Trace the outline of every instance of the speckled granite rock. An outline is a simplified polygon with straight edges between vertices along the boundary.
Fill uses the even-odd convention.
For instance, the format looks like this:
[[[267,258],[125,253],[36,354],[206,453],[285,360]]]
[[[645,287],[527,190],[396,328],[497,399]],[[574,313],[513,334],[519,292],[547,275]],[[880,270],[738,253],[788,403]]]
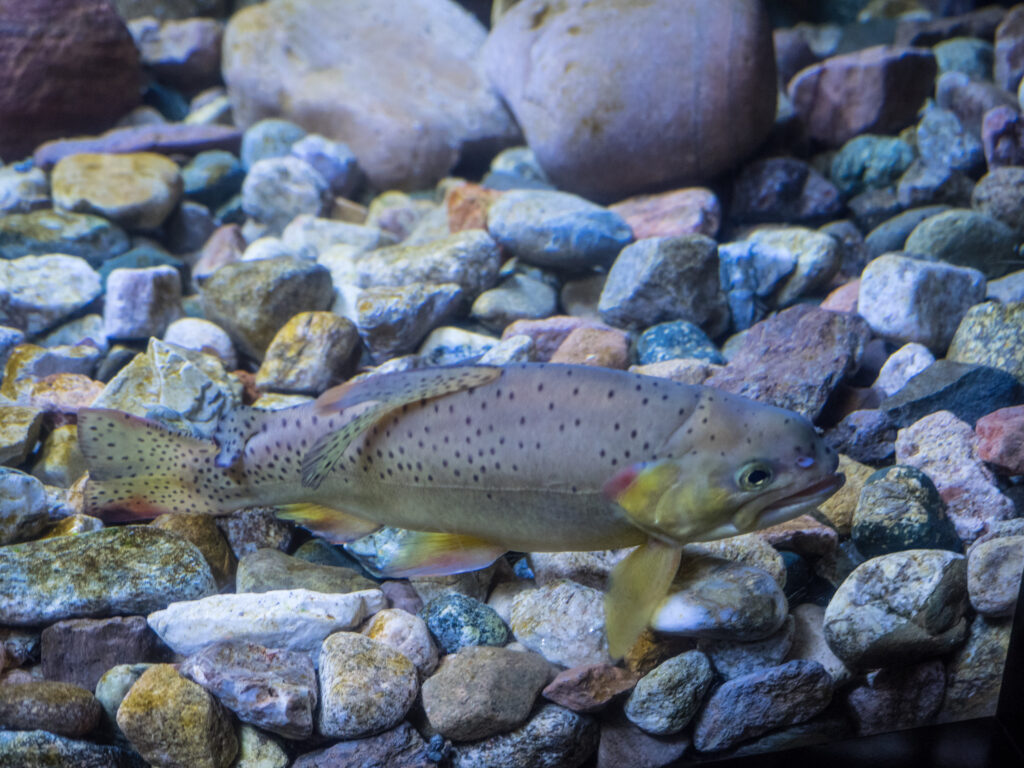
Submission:
[[[494,610],[480,601],[468,596],[456,593],[438,595],[427,602],[420,613],[443,653],[451,654],[466,646],[503,646],[510,641],[508,629]]]
[[[419,687],[415,666],[406,656],[381,643],[353,632],[337,632],[324,641],[319,658],[321,705],[317,728],[322,735],[345,739],[361,738],[392,728],[402,721],[417,695]]]
[[[70,739],[42,730],[0,731],[0,764],[6,764],[20,768],[33,768],[45,766],[49,768],[144,768],[144,762],[134,751],[115,746],[101,745],[91,741]]]
[[[516,595],[513,599],[511,615],[511,627],[516,639],[526,647],[539,653],[552,663],[573,666],[590,663],[610,663],[604,621],[604,597],[601,591],[566,580],[558,580],[534,590],[527,590]]]
[[[60,537],[0,548],[0,569],[7,574],[9,587],[0,598],[0,623],[15,626],[40,624],[73,617],[105,616],[114,613],[141,614],[160,608],[177,599],[190,600],[213,594],[216,588],[209,566],[198,549],[178,536],[146,526],[126,526],[77,535]]]
[[[83,258],[59,254],[37,256],[25,256],[12,260],[0,260],[0,323],[34,334],[51,328],[87,305],[101,294],[100,277]]]
[[[684,729],[696,713],[713,679],[713,671],[707,657],[698,651],[690,651],[664,662],[639,680],[625,704],[624,713],[629,720],[646,732],[656,735],[671,735]]]
[[[303,393],[315,395],[340,382],[351,367],[353,355],[358,347],[359,337],[354,325],[347,319],[328,312],[303,312],[295,315],[277,332],[270,344],[256,377],[257,386],[274,391]]]
[[[235,566],[235,559],[227,542],[215,523],[213,518],[204,514],[171,513],[162,515],[154,519],[149,525],[178,535],[194,544],[204,556],[219,587],[223,588],[233,580]]]
[[[599,733],[597,722],[589,716],[576,713],[553,704],[543,704],[525,724],[510,732],[471,743],[454,745],[451,757],[453,768],[485,768],[490,766],[506,768],[579,768],[597,748]]]
[[[1024,382],[1024,302],[1003,303],[987,302],[970,308],[963,317],[950,344],[947,359],[961,363],[983,365],[1002,369]]]

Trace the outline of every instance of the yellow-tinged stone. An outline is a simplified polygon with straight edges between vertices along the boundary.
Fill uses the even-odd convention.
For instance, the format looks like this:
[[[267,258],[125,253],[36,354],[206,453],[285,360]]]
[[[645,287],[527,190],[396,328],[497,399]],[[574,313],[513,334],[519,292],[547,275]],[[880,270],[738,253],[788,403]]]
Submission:
[[[211,516],[200,514],[172,513],[162,515],[153,520],[150,525],[176,534],[188,540],[198,548],[209,564],[218,587],[222,588],[232,582],[236,561],[229,545]]]
[[[49,411],[68,412],[76,412],[79,408],[90,407],[103,391],[105,385],[82,374],[68,373],[60,373],[24,383],[19,389],[19,402]]]
[[[0,406],[0,464],[18,465],[25,461],[38,439],[44,413],[41,409],[33,407],[11,406]]]
[[[868,477],[876,470],[869,466],[857,462],[840,453],[838,471],[846,476],[846,483],[829,499],[818,507],[819,512],[836,530],[840,535],[848,536],[851,532],[853,515],[855,510],[862,490]]]
[[[83,514],[74,514],[62,519],[49,528],[41,538],[52,538],[61,536],[81,534],[99,530],[105,527],[101,519]]]
[[[183,184],[177,164],[163,155],[145,152],[122,154],[102,154],[84,153],[67,156],[59,161],[53,170],[51,182],[53,200],[56,207],[75,212],[98,214],[129,228],[147,230],[159,227],[176,206],[182,194]]]
[[[56,427],[44,440],[40,457],[32,469],[32,474],[46,484],[63,488],[69,488],[88,470],[78,444],[77,425],[68,424]]]
[[[238,750],[238,743],[229,715],[204,688],[180,675],[172,664],[157,664],[146,670],[130,689],[117,711],[117,723],[134,748],[149,762],[158,766],[180,766],[190,768],[229,768]]]

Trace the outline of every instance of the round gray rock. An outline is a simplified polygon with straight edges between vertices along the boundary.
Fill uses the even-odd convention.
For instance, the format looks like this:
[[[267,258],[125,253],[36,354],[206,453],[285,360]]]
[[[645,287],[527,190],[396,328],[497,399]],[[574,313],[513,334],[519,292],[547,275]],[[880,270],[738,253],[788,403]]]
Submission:
[[[926,219],[918,224],[907,239],[905,249],[909,252],[922,255],[929,259],[977,269],[984,273],[987,278],[998,278],[1012,271],[1016,264],[1016,250],[1019,240],[1018,235],[1002,221],[972,210],[962,209],[953,209]]]
[[[824,633],[829,646],[839,659],[852,668],[870,668],[886,666],[942,654],[962,643],[967,631],[967,622],[964,616],[967,605],[966,557],[948,551],[919,549],[885,555],[864,562],[851,573],[838,589],[827,607],[824,622]]]
[[[620,215],[572,194],[542,190],[514,190],[505,194],[489,208],[486,226],[491,235],[509,255],[539,266],[572,269],[579,269],[597,266],[609,266],[623,248],[633,240],[632,230]]]
[[[276,157],[257,161],[248,172],[242,187],[242,206],[247,215],[267,225],[272,232],[280,232],[297,216],[303,214],[322,215],[327,211],[331,198],[328,183],[311,165],[296,157]]]
[[[546,174],[560,187],[596,198],[619,199],[639,190],[686,179],[708,179],[737,163],[763,140],[772,124],[776,105],[775,69],[770,24],[761,4],[747,0],[654,0],[642,3],[620,0],[598,3],[576,0],[554,4],[541,0],[522,0],[502,16],[484,47],[484,63],[489,75],[515,115]]]
[[[665,661],[639,680],[625,705],[625,714],[628,719],[647,733],[658,735],[671,735],[685,728],[697,711],[713,679],[714,674],[707,657],[699,651],[689,651]]]
[[[32,334],[48,329],[93,301],[101,292],[101,278],[83,258],[59,254],[37,256],[26,256],[9,261],[0,260],[0,324],[11,326]]]

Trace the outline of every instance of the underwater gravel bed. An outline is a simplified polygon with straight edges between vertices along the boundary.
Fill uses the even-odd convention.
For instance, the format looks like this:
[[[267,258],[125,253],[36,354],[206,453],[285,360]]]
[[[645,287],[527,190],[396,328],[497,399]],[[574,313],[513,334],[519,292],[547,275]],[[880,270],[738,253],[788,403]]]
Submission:
[[[995,713],[1024,564],[1024,143],[1018,98],[1024,5],[944,16],[945,3],[827,2],[806,19],[789,3],[667,1],[617,6],[525,0],[487,4],[432,0],[275,0],[243,9],[221,1],[34,0],[0,12],[0,30],[27,41],[17,72],[63,63],[42,100],[19,76],[0,88],[0,110],[21,117],[0,130],[0,766],[409,767],[670,766],[989,716]],[[630,514],[611,550],[546,552],[459,538],[437,555],[470,570],[452,575],[416,576],[425,540],[406,529],[276,503],[350,470],[312,412],[336,404],[371,408],[354,435],[396,431],[373,471],[409,475],[437,518],[486,505],[484,496],[427,501],[430,440],[446,445],[443,483],[501,494],[491,478],[521,467],[545,499],[571,471],[592,481],[593,522],[616,503]],[[826,484],[835,453],[845,486],[793,519],[738,522],[709,501],[760,490],[795,444],[798,464]],[[639,541],[672,572],[636,595],[645,629],[623,635],[608,598]],[[640,519],[663,496],[697,504],[719,530],[715,541],[685,542]],[[660,473],[679,414],[646,406],[669,390],[698,429],[670,480]],[[575,485],[546,517],[521,513],[537,500],[507,503],[535,540],[563,541]],[[498,394],[465,423],[414,421],[431,402],[478,407],[465,391]],[[189,512],[222,511],[243,467],[267,489],[222,516]],[[645,538],[650,533],[683,545],[678,567]],[[736,394],[798,415],[736,404]]]

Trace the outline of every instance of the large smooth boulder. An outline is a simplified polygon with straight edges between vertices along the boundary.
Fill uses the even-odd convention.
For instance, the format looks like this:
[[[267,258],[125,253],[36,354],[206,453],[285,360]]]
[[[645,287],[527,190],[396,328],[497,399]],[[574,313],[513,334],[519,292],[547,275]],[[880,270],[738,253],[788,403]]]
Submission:
[[[226,30],[223,49],[223,70],[237,124],[246,127],[266,117],[284,117],[308,130],[349,145],[374,186],[381,188],[428,188],[446,174],[463,154],[496,149],[514,142],[519,133],[503,105],[478,70],[477,58],[487,32],[477,20],[451,0],[276,0],[246,8],[233,16]]]
[[[486,72],[511,108],[546,174],[560,187],[594,199],[615,200],[656,185],[706,180],[736,164],[760,144],[772,125],[776,106],[775,68],[770,23],[757,0],[652,0],[640,4],[629,0],[583,1],[522,0],[502,16],[483,49]]]
[[[142,78],[138,52],[126,26],[107,0],[0,0],[0,69],[4,74],[0,82],[0,155],[6,161],[16,160],[44,141],[77,132],[91,132],[110,127],[140,101]]]

